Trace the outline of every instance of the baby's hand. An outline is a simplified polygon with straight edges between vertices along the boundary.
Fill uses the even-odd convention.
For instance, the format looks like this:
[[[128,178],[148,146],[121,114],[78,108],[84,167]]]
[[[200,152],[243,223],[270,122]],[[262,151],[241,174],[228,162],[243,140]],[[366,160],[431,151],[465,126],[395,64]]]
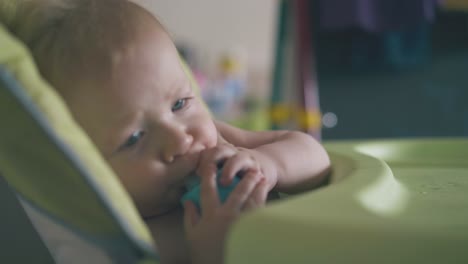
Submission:
[[[216,174],[218,166],[222,166],[221,175],[219,178],[219,182],[224,186],[230,186],[236,174],[242,177],[248,174],[259,174],[265,178],[269,191],[277,184],[277,174],[270,159],[262,153],[253,149],[239,148],[227,143],[223,143],[211,149],[204,150],[201,154],[200,161],[196,173],[202,177]]]
[[[192,202],[188,201],[184,204],[185,209],[184,224],[192,258],[192,263],[219,264],[223,263],[224,249],[226,236],[232,224],[240,215],[241,211],[260,207],[265,204],[268,188],[264,179],[259,173],[250,172],[245,174],[235,188],[231,193],[224,204],[222,205],[217,192],[216,177],[215,173],[202,175],[201,184],[201,207],[203,214],[199,215],[197,208]]]

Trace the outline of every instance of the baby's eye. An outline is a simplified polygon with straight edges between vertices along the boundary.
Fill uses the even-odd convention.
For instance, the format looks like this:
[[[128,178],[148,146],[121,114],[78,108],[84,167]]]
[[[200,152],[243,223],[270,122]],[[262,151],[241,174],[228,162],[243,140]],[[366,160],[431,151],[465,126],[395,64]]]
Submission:
[[[143,131],[137,131],[135,132],[129,136],[125,143],[119,148],[121,149],[125,149],[129,148],[133,146],[144,136],[145,132]]]
[[[184,99],[180,99],[176,101],[172,107],[172,109],[170,109],[174,112],[177,111],[181,109],[185,106],[186,102],[187,99],[185,97]]]

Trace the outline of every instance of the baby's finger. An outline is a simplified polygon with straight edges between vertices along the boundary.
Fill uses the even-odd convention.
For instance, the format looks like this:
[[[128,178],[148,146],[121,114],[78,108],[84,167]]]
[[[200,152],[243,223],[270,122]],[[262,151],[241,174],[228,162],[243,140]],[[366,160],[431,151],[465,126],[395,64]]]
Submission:
[[[204,164],[200,163],[196,171],[196,173],[201,179],[205,178],[216,177],[217,172],[217,168],[215,163],[206,163]]]
[[[201,177],[201,192],[200,197],[201,209],[203,210],[203,214],[210,214],[214,209],[219,207],[220,203],[216,182],[216,174],[211,174],[213,175],[208,175],[204,177]]]
[[[186,230],[191,230],[198,222],[200,216],[199,215],[196,206],[190,201],[186,201],[184,204],[184,226]]]
[[[212,162],[211,158],[215,149],[210,149],[202,152],[199,161],[198,166],[196,170],[196,174],[203,178],[204,177],[209,177],[213,174],[216,174],[216,170],[217,170],[215,162]]]
[[[246,152],[241,152],[226,161],[223,167],[221,176],[220,181],[222,184],[227,186],[231,184],[232,180],[236,174],[242,171],[258,171],[258,165]]]
[[[203,177],[203,176],[208,174],[212,172],[216,173],[217,168],[216,167],[218,162],[222,161],[236,154],[236,149],[232,147],[225,145],[221,145],[214,148],[206,150],[202,152],[197,170],[197,174]]]
[[[252,192],[255,188],[257,184],[261,179],[261,175],[257,172],[249,171],[244,176],[235,188],[231,193],[227,199],[224,206],[230,210],[240,210],[243,208],[244,204],[250,196]]]
[[[251,195],[247,200],[245,204],[243,209],[246,210],[256,209],[264,206],[266,202],[268,194],[268,185],[266,180],[262,179],[257,185],[253,191]]]

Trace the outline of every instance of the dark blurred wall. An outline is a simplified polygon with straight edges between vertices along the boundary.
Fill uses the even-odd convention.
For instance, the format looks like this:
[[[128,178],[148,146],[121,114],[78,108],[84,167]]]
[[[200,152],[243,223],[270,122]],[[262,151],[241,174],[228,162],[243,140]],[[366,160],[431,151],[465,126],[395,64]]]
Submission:
[[[442,11],[438,10],[432,23],[423,24],[419,27],[381,33],[367,32],[357,28],[344,29],[337,31],[318,31],[315,35],[321,109],[323,113],[332,112],[337,116],[337,125],[331,128],[324,127],[322,134],[324,139],[377,138],[441,136],[468,136],[468,13]]]

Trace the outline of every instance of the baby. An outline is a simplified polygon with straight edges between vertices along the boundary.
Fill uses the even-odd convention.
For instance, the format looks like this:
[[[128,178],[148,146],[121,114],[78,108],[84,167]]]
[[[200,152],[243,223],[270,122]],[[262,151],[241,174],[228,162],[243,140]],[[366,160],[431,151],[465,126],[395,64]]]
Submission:
[[[16,23],[11,24],[16,34],[22,38],[32,51],[41,74],[54,86],[67,103],[75,119],[84,129],[120,179],[153,234],[162,263],[223,263],[224,245],[230,226],[243,212],[263,206],[270,190],[292,193],[308,190],[321,184],[329,171],[330,164],[328,156],[320,144],[307,134],[291,131],[272,131],[254,132],[242,130],[213,119],[191,84],[170,36],[154,16],[136,4],[123,0],[28,0],[18,10]],[[201,215],[192,201],[180,206],[180,199],[186,190],[184,186],[188,178],[197,175],[201,178]],[[225,202],[221,203],[217,194],[216,171],[219,163],[223,164],[220,183],[227,186],[239,172],[243,176]]]

